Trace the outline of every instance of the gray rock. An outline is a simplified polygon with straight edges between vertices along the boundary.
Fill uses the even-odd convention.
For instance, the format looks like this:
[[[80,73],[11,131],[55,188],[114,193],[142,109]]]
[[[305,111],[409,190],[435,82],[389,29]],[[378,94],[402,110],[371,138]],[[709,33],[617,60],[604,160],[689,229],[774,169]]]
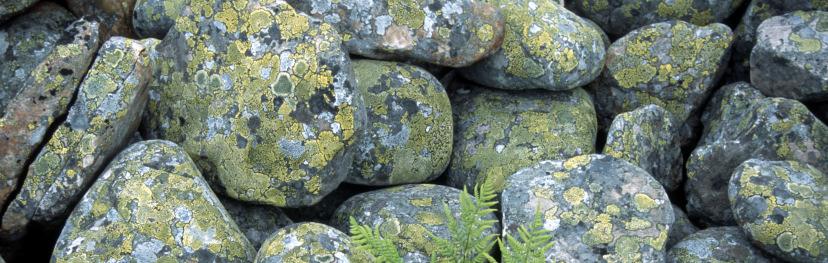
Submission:
[[[35,0],[0,0],[0,23],[4,23],[18,13],[22,12],[39,1]]]
[[[667,195],[662,186],[644,170],[625,161],[602,155],[582,155],[565,160],[543,161],[536,165],[522,170],[509,177],[502,198],[504,232],[516,237],[518,227],[531,223],[536,211],[543,215],[543,227],[553,233],[554,246],[546,252],[547,260],[561,260],[567,262],[603,262],[607,261],[642,262],[664,261],[665,246],[670,228],[674,221],[674,213]]]
[[[136,0],[66,0],[67,7],[78,17],[85,17],[99,22],[104,30],[106,38],[107,39],[111,36],[135,37],[132,28],[133,10]]]
[[[262,245],[266,239],[279,230],[289,225],[293,224],[293,221],[283,212],[277,207],[240,202],[227,198],[219,198],[224,207],[250,242],[254,249],[258,250]]]
[[[760,91],[756,90],[751,84],[744,82],[738,82],[723,86],[715,93],[709,101],[701,118],[704,128],[699,145],[703,145],[713,143],[720,140],[724,140],[738,136],[740,129],[732,129],[724,125],[730,125],[732,120],[739,120],[750,114],[750,107],[756,102],[766,98]]]
[[[291,225],[280,230],[267,239],[257,254],[254,263],[306,262],[376,262],[374,258],[363,250],[356,249],[348,235],[332,227],[317,223],[301,223]]]
[[[141,262],[170,261],[248,262],[254,259],[255,251],[213,193],[194,163],[183,149],[170,142],[154,140],[132,145],[117,156],[84,196],[69,218],[61,233],[52,256],[52,262],[100,261]]]
[[[666,247],[668,250],[673,247],[679,242],[687,236],[694,233],[700,230],[690,221],[688,217],[679,206],[673,205],[673,209],[675,218],[675,221],[671,227],[668,236]]]
[[[688,236],[668,251],[667,262],[672,263],[713,262],[729,262],[760,263],[770,262],[762,253],[758,248],[752,246],[750,242],[740,228],[736,227],[714,227],[700,231]]]
[[[168,32],[174,25],[176,20],[185,6],[189,4],[191,0],[135,0],[132,21],[133,31],[140,37],[145,38],[149,37],[162,39],[166,36]]]

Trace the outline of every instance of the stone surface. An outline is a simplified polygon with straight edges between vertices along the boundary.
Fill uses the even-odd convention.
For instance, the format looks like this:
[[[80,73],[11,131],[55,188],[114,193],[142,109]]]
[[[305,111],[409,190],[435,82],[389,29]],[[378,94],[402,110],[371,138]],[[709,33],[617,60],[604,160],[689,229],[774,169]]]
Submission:
[[[737,227],[714,227],[700,231],[688,236],[669,250],[667,257],[667,262],[672,263],[711,262],[749,262],[761,263],[770,262],[759,249],[753,246],[742,231]]]
[[[222,204],[252,245],[254,249],[258,250],[267,238],[278,230],[292,224],[294,222],[283,213],[279,208],[271,206],[251,204],[237,201],[227,198],[220,198]]]
[[[453,154],[448,174],[448,184],[460,188],[466,186],[472,189],[475,184],[488,180],[493,180],[498,191],[502,190],[506,178],[521,169],[543,160],[556,160],[594,152],[597,131],[595,115],[592,102],[588,94],[582,89],[561,92],[539,91],[524,91],[516,92],[488,89],[472,85],[460,84],[451,96],[454,114],[455,128]]]
[[[25,10],[39,1],[35,0],[0,0],[0,23],[4,23],[15,15]]]
[[[758,158],[769,160],[795,160],[814,165],[819,169],[828,170],[828,127],[817,119],[806,107],[797,101],[781,98],[753,98],[761,95],[747,91],[749,87],[724,89],[715,96],[708,109],[706,126],[712,126],[688,159],[686,167],[688,177],[685,188],[688,215],[703,225],[736,225],[729,205],[724,205],[727,201],[727,183],[737,166],[747,159]],[[714,125],[708,125],[711,120],[716,120]]]
[[[656,105],[647,105],[631,111],[617,115],[609,128],[604,154],[627,161],[643,169],[649,173],[661,183],[667,191],[675,190],[681,184],[683,160],[680,146],[676,135],[679,127],[675,123],[671,113]]]
[[[768,96],[789,98],[804,101],[815,101],[828,100],[828,12],[816,11],[809,12],[796,12],[774,17],[764,21],[757,29],[757,42],[751,54],[750,65],[751,82],[761,91]]]
[[[421,68],[401,63],[369,60],[357,60],[352,62],[359,90],[364,96],[369,125],[365,132],[365,137],[361,139],[347,182],[371,185],[388,185],[427,182],[441,175],[448,165],[451,152],[453,128],[451,104],[445,90],[436,78]]]
[[[368,1],[354,0],[331,1],[327,0],[288,0],[293,6],[302,11],[336,26],[343,36],[347,48],[351,53],[375,59],[412,61],[454,67],[467,66],[495,52],[502,44],[504,32],[504,19],[498,9],[482,1],[464,0],[372,0]]]
[[[701,26],[716,22],[724,22],[744,1],[742,0],[633,0],[575,0],[567,2],[567,7],[579,14],[595,22],[609,34],[614,37],[620,37],[638,28],[655,23],[664,22],[672,20],[682,20]]]
[[[118,155],[84,196],[69,218],[61,233],[52,256],[52,262],[99,262],[104,261],[133,262],[178,261],[241,262],[254,260],[255,251],[225,210],[184,150],[171,142],[152,140],[133,145]]]
[[[79,17],[85,17],[88,19],[93,19],[101,24],[106,36],[118,36],[133,37],[132,22],[133,10],[136,0],[66,0],[67,6],[73,13]]]
[[[18,186],[18,181],[22,175],[30,158],[34,157],[35,152],[44,140],[48,129],[54,125],[56,120],[65,115],[78,85],[88,69],[101,43],[97,22],[89,22],[81,19],[67,26],[53,51],[32,71],[24,83],[25,87],[9,102],[5,113],[0,120],[0,160],[0,203],[7,204],[9,196]]]
[[[546,258],[568,262],[655,262],[664,260],[665,246],[670,228],[674,221],[674,213],[666,193],[658,182],[645,171],[625,161],[602,155],[582,155],[565,160],[543,161],[536,165],[520,171],[509,177],[502,198],[504,232],[516,237],[518,227],[532,223],[536,210],[543,215],[543,228],[551,231],[555,245],[546,252]]]
[[[737,222],[756,245],[775,256],[790,262],[828,262],[828,177],[825,173],[810,165],[793,161],[768,161],[752,159],[743,163],[738,167],[729,181],[728,196]]]
[[[332,225],[343,231],[350,229],[349,218],[354,217],[359,224],[374,227],[378,227],[382,235],[391,239],[405,262],[430,262],[430,256],[437,249],[436,244],[432,239],[431,234],[446,240],[452,236],[445,219],[444,207],[446,205],[456,219],[460,217],[460,205],[459,198],[461,191],[457,189],[440,185],[420,184],[418,185],[406,185],[363,193],[350,198],[338,208],[332,219]],[[500,233],[499,225],[484,234]],[[497,219],[496,214],[492,213],[486,219]]]
[[[329,226],[317,223],[298,223],[284,228],[275,233],[266,240],[256,256],[255,263],[304,262],[374,262],[374,258],[362,250],[357,250],[347,234]]]
[[[591,23],[560,6],[557,1],[507,0],[486,0],[484,1],[500,8],[505,18],[505,36],[501,49],[485,59],[460,71],[466,78],[488,87],[515,90],[534,89],[567,90],[588,84],[599,75],[604,64],[605,50],[602,33]]]
[[[74,103],[69,110],[67,120],[57,128],[30,166],[21,189],[3,215],[1,234],[6,235],[18,236],[24,232],[30,220],[50,224],[62,221],[104,167],[125,145],[137,128],[147,100],[147,91],[146,86],[151,76],[149,60],[145,52],[145,47],[138,41],[117,37],[113,37],[103,44],[94,63],[80,86]]]
[[[168,32],[173,26],[180,13],[191,0],[136,0],[133,11],[132,24],[134,32],[140,37],[145,38],[149,37],[162,39],[166,36]]]
[[[673,208],[675,221],[671,227],[668,236],[666,247],[668,250],[687,236],[694,233],[700,230],[690,221],[688,217],[679,206],[673,205]]]
[[[210,0],[194,2],[186,7],[173,28],[158,47],[158,86],[153,85],[142,134],[179,143],[194,159],[217,191],[235,199],[285,207],[309,206],[317,202],[334,189],[344,180],[352,164],[355,145],[367,119],[362,97],[357,92],[348,56],[341,48],[341,38],[332,25],[318,21],[298,12],[282,1],[251,2],[243,8],[236,8],[231,1]]]
[[[678,127],[691,126],[693,117],[702,110],[701,106],[712,91],[729,57],[729,48],[732,41],[732,33],[726,25],[716,23],[703,27],[680,21],[673,21],[649,25],[635,30],[613,43],[607,52],[607,65],[598,80],[592,84],[591,89],[594,94],[596,109],[601,127],[609,124],[615,115],[650,104],[654,104],[662,107],[673,114]],[[680,134],[680,140],[685,140],[690,134]]]

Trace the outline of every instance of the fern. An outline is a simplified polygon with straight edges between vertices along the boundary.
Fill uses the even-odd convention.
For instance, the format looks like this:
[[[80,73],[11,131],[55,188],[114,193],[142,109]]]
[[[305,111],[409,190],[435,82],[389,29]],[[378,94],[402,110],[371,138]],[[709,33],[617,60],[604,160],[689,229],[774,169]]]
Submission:
[[[450,240],[443,239],[432,234],[432,239],[436,243],[438,248],[432,256],[432,262],[497,262],[489,253],[495,245],[497,236],[493,233],[486,236],[485,232],[491,230],[498,221],[494,219],[483,219],[488,215],[496,211],[493,207],[497,205],[497,194],[494,186],[490,180],[484,180],[483,184],[475,187],[474,201],[466,188],[459,195],[460,207],[460,219],[456,221],[448,206],[444,203],[444,212],[446,221],[450,234]]]
[[[519,240],[508,234],[505,235],[506,242],[498,238],[498,244],[502,253],[503,263],[541,263],[545,262],[545,253],[554,245],[550,231],[543,228],[543,223],[542,216],[539,210],[536,210],[533,221],[528,229],[523,226],[518,227]]]
[[[361,249],[371,254],[377,262],[388,263],[402,263],[403,261],[398,252],[393,242],[389,239],[383,238],[378,228],[372,229],[366,226],[361,225],[352,217],[350,217],[350,232],[352,240],[357,246],[357,249]]]

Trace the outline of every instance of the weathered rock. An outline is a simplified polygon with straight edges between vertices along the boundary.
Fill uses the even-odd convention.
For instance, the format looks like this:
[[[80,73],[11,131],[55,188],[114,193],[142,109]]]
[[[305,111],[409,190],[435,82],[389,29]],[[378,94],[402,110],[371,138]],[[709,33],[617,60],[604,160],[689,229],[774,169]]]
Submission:
[[[314,222],[326,224],[329,224],[336,210],[343,203],[351,197],[366,192],[381,189],[383,187],[376,187],[343,183],[336,189],[322,199],[322,200],[311,206],[295,208],[282,208],[282,211],[295,222]]]
[[[29,222],[34,221],[49,224],[62,221],[87,188],[91,185],[98,174],[104,167],[124,146],[137,128],[147,100],[147,91],[146,86],[150,78],[150,64],[143,45],[137,41],[113,36],[98,51],[98,56],[80,86],[76,100],[70,108],[66,122],[60,125],[30,166],[21,189],[4,214],[0,231],[5,236],[19,236],[24,233]]]
[[[360,92],[364,96],[369,125],[356,153],[355,162],[347,179],[348,182],[371,185],[388,185],[427,182],[441,175],[448,165],[451,152],[453,129],[451,105],[445,90],[436,78],[421,68],[400,63],[368,60],[357,60],[352,63]]]
[[[543,161],[536,165],[520,171],[509,177],[502,199],[504,232],[517,236],[518,227],[531,223],[537,210],[543,217],[544,229],[552,231],[554,246],[546,252],[546,258],[568,262],[601,262],[605,261],[644,262],[664,261],[665,246],[670,228],[674,221],[674,213],[666,193],[661,185],[645,171],[625,161],[602,155],[582,155],[562,161]]]
[[[757,246],[779,258],[792,262],[828,262],[828,177],[825,173],[810,165],[793,161],[768,161],[752,159],[743,163],[737,168],[729,182],[728,195],[736,220],[745,232]]]
[[[378,228],[383,236],[391,239],[405,262],[430,262],[430,255],[436,251],[436,244],[432,239],[432,235],[445,239],[452,237],[445,218],[444,206],[446,205],[456,219],[460,217],[460,190],[446,186],[425,184],[406,185],[369,192],[357,195],[349,199],[338,208],[332,219],[332,225],[343,231],[350,229],[349,218],[353,217],[359,224]],[[499,224],[494,228],[483,234],[500,233]],[[489,220],[498,218],[492,213],[483,219]]]
[[[816,11],[809,12],[796,12],[770,18],[761,24],[757,30],[757,42],[751,54],[750,67],[751,82],[761,91],[768,96],[789,98],[804,101],[815,101],[828,100],[828,12]]]
[[[90,262],[113,261],[124,262],[187,261],[194,260],[202,262],[240,262],[253,260],[255,251],[225,210],[185,151],[171,142],[154,140],[132,145],[117,156],[84,196],[69,218],[61,233],[52,256],[52,262]]]
[[[453,67],[467,66],[495,52],[502,44],[504,32],[504,19],[498,9],[481,1],[465,0],[375,0],[368,1],[350,0],[337,1],[321,0],[287,0],[297,9],[337,26],[338,30],[342,33],[346,46],[351,53],[375,59],[390,59],[428,63]]]
[[[158,47],[158,87],[151,95],[143,133],[150,138],[161,138],[177,142],[193,157],[215,189],[235,199],[272,205],[294,207],[314,204],[340,184],[345,178],[352,164],[355,146],[367,119],[361,95],[357,92],[348,56],[341,48],[341,39],[333,26],[308,17],[281,1],[265,3],[251,2],[243,8],[237,8],[227,1],[216,0],[195,2],[185,8],[175,26]]]
[[[701,26],[716,22],[722,22],[730,16],[742,4],[743,0],[682,0],[678,1],[664,0],[646,0],[642,1],[624,0],[576,0],[567,2],[567,7],[579,14],[595,22],[603,28],[605,32],[614,37],[620,37],[636,29],[650,24],[675,20],[682,20]]]
[[[275,233],[266,240],[256,256],[255,263],[305,262],[373,262],[375,259],[363,250],[358,250],[348,235],[336,229],[326,225],[317,223],[301,223],[288,226]]]
[[[688,178],[685,187],[688,215],[705,225],[735,225],[733,213],[729,206],[725,205],[727,201],[727,183],[737,166],[746,160],[753,158],[772,160],[795,160],[817,166],[819,169],[828,170],[828,127],[813,116],[804,105],[796,101],[782,98],[769,98],[748,100],[752,95],[740,95],[745,93],[723,90],[727,96],[715,96],[722,101],[711,101],[711,111],[718,112],[718,117],[710,113],[710,119],[717,120],[716,128],[709,131],[706,136],[714,139],[702,138],[702,141],[689,157],[686,166]],[[727,105],[723,107],[714,105]]]
[[[515,90],[534,89],[567,90],[588,84],[599,75],[604,64],[605,48],[600,31],[584,19],[567,10],[555,1],[505,0],[486,0],[484,1],[500,8],[505,16],[505,35],[502,48],[488,58],[460,71],[466,78],[488,87]]]
[[[769,262],[758,248],[753,247],[743,232],[737,227],[714,227],[700,231],[688,236],[669,250],[667,257],[667,262],[672,263],[711,262],[752,262],[760,263]]]
[[[66,27],[75,18],[66,9],[54,3],[46,2],[37,5],[29,12],[12,21],[0,29],[0,54],[4,63],[0,63],[0,83],[4,83],[0,88],[0,116],[4,115],[8,103],[24,89],[27,80],[37,66],[54,50]]]
[[[35,0],[0,0],[0,24],[4,23],[15,15],[25,10],[39,1]]]
[[[0,120],[0,152],[0,203],[5,205],[9,196],[18,186],[18,181],[25,169],[29,159],[34,157],[34,151],[38,149],[43,141],[48,129],[53,126],[58,118],[65,115],[78,85],[85,74],[101,43],[97,22],[89,22],[81,19],[67,26],[53,51],[32,71],[24,83],[24,88],[8,103],[5,113]]]
[[[190,3],[190,0],[135,0],[133,12],[132,23],[134,31],[138,36],[144,38],[149,37],[161,39],[165,37],[174,24],[179,15],[186,5]]]
[[[279,208],[271,206],[251,204],[237,201],[227,198],[219,198],[223,205],[252,245],[254,249],[258,250],[269,236],[281,229],[289,225],[293,224],[293,221],[284,214]]]
[[[733,54],[733,59],[731,62],[729,77],[738,80],[749,80],[750,60],[750,55],[756,42],[756,30],[763,21],[774,16],[782,15],[786,13],[798,10],[806,11],[815,10],[819,10],[828,11],[828,1],[816,0],[752,0],[748,6],[746,11],[742,18],[740,23],[735,30],[736,39],[734,43]]]
[[[688,216],[684,213],[680,207],[673,205],[673,208],[675,221],[671,227],[668,236],[667,242],[665,247],[669,250],[671,248],[682,240],[687,236],[694,233],[700,230],[689,220]]]
[[[84,17],[98,21],[102,26],[105,31],[105,36],[120,36],[133,37],[132,22],[133,10],[136,0],[66,0],[67,5],[70,10],[79,17]]]
[[[711,144],[717,141],[735,137],[742,130],[736,129],[732,129],[727,126],[733,124],[731,120],[740,120],[750,114],[750,107],[756,102],[766,97],[748,83],[744,82],[736,82],[722,87],[714,93],[701,117],[703,124],[703,132],[699,145]]]
[[[451,97],[455,123],[453,154],[448,175],[449,184],[458,188],[466,186],[472,189],[475,184],[481,183],[485,180],[493,180],[498,191],[502,190],[507,177],[521,169],[543,160],[557,160],[594,152],[597,133],[595,114],[592,102],[588,94],[582,89],[558,92],[542,91],[523,91],[519,92],[501,91],[460,84]]]
[[[614,116],[650,104],[654,104],[662,107],[673,114],[676,120],[676,125],[684,131],[691,130],[684,127],[693,125],[693,117],[702,110],[701,106],[712,91],[724,68],[729,57],[729,48],[732,41],[732,33],[726,25],[717,24],[701,27],[681,21],[673,21],[649,25],[635,30],[613,43],[607,52],[607,65],[602,74],[592,85],[599,122],[602,127],[610,123]],[[679,141],[684,141],[690,134],[681,133]]]
[[[630,112],[623,113],[616,116],[609,129],[604,154],[624,160],[640,167],[649,173],[661,183],[667,191],[675,190],[681,184],[683,160],[680,146],[676,134],[679,128],[676,124],[671,113],[656,105],[647,105]]]

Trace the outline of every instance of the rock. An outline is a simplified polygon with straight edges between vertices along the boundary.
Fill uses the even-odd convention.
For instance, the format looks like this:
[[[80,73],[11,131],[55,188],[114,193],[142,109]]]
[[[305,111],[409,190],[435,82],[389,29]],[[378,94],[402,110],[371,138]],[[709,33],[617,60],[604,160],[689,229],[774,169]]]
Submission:
[[[132,22],[133,10],[136,0],[66,0],[67,5],[70,10],[79,17],[83,17],[92,18],[99,22],[105,28],[105,36],[118,36],[133,37]]]
[[[65,28],[75,18],[66,10],[57,4],[47,2],[37,5],[29,12],[10,22],[0,29],[0,53],[3,61],[0,65],[0,83],[4,83],[0,89],[0,116],[5,113],[8,103],[24,89],[27,80],[37,66],[54,50],[62,36]]]
[[[349,198],[362,193],[375,190],[381,189],[384,187],[376,187],[343,183],[339,187],[322,199],[322,200],[311,206],[296,208],[282,208],[281,210],[290,218],[295,222],[315,222],[325,224],[329,224],[337,208]]]
[[[588,84],[599,75],[604,64],[605,48],[600,31],[591,23],[560,6],[556,1],[500,0],[486,0],[486,2],[499,7],[506,18],[505,36],[501,50],[460,72],[467,78],[487,87],[515,90],[536,89],[567,90]]]
[[[604,127],[617,115],[652,103],[662,107],[674,115],[677,126],[684,130],[692,130],[684,126],[693,126],[693,119],[713,90],[729,57],[729,49],[732,39],[732,33],[726,25],[718,24],[701,27],[681,21],[673,21],[649,25],[635,30],[613,43],[607,52],[607,66],[592,87],[600,126]],[[691,135],[684,132],[678,136],[683,144]]]
[[[278,208],[270,206],[245,203],[226,198],[220,198],[222,204],[252,245],[254,249],[258,250],[269,236],[281,229],[289,225],[293,224],[293,221]]]
[[[671,263],[710,262],[753,262],[760,263],[771,262],[765,258],[760,250],[752,246],[750,242],[742,231],[737,227],[714,227],[700,231],[688,236],[668,251],[667,262]]]
[[[672,205],[674,213],[675,221],[671,227],[668,236],[666,247],[668,250],[673,247],[682,240],[689,235],[698,232],[699,230],[689,219],[687,215],[683,212],[681,208],[675,205]]]
[[[761,91],[768,96],[789,98],[804,101],[815,101],[828,100],[828,12],[816,11],[809,12],[795,12],[765,20],[757,29],[757,42],[751,54],[750,69],[751,82]]]
[[[146,86],[151,76],[149,60],[145,52],[144,46],[138,41],[117,37],[113,37],[103,44],[94,63],[81,84],[75,101],[69,110],[66,122],[59,126],[29,167],[26,177],[19,193],[6,210],[3,219],[1,233],[5,236],[21,236],[31,220],[49,225],[64,220],[74,205],[108,162],[124,147],[137,128],[147,100],[147,91]]]
[[[255,263],[303,262],[371,262],[376,260],[363,250],[357,250],[348,235],[336,229],[326,225],[317,223],[302,223],[291,225],[276,232],[266,240],[256,256]]]
[[[0,24],[4,23],[15,15],[25,10],[39,1],[35,0],[0,0]],[[0,52],[1,53],[5,52]]]
[[[504,32],[504,19],[498,9],[481,1],[465,0],[377,0],[368,1],[348,0],[339,1],[320,0],[288,0],[293,6],[302,11],[336,26],[343,35],[347,49],[352,53],[370,58],[387,60],[389,59],[427,63],[453,67],[467,66],[494,53],[502,44]]]
[[[459,188],[466,186],[470,189],[484,180],[493,180],[498,191],[502,190],[507,177],[521,169],[543,160],[557,160],[594,152],[597,133],[595,114],[592,102],[588,94],[582,89],[558,92],[542,91],[537,90],[516,92],[488,89],[470,85],[460,84],[451,97],[455,123],[453,154],[448,174],[449,185]]]
[[[738,135],[741,130],[736,129],[732,129],[728,126],[732,120],[739,120],[749,115],[752,104],[766,97],[748,83],[744,82],[736,82],[722,87],[714,93],[702,115],[701,120],[704,128],[699,145],[709,144],[721,140],[726,140]]]
[[[362,98],[357,92],[348,56],[341,48],[341,39],[332,25],[318,21],[298,12],[281,0],[264,4],[253,2],[238,10],[228,2],[216,0],[186,6],[175,26],[157,47],[159,77],[151,95],[142,133],[150,138],[168,139],[178,143],[191,155],[217,191],[235,199],[283,207],[295,207],[313,205],[334,189],[344,180],[352,164],[355,146],[367,119]],[[200,17],[207,10],[210,16]],[[195,39],[190,36],[206,36]]]
[[[672,20],[682,20],[701,26],[716,22],[723,22],[741,6],[744,0],[715,0],[711,1],[691,0],[674,1],[668,0],[647,0],[643,1],[621,0],[577,0],[575,1],[567,1],[567,6],[579,14],[597,23],[612,37],[619,37],[641,27],[655,23],[664,22]]]
[[[454,188],[439,185],[421,184],[418,185],[406,185],[363,193],[350,198],[338,208],[331,221],[333,226],[343,231],[350,229],[349,218],[354,217],[359,224],[378,228],[383,236],[391,239],[405,262],[429,262],[430,255],[435,252],[437,248],[435,242],[431,240],[432,235],[448,240],[451,236],[445,217],[444,206],[448,208],[456,219],[460,217],[460,203],[459,198],[461,191]],[[499,224],[493,229],[487,230],[484,235],[499,233]],[[497,219],[496,214],[490,213],[485,220]]]
[[[782,98],[768,98],[747,100],[752,95],[738,95],[745,93],[723,90],[721,95],[714,96],[722,101],[711,101],[711,109],[707,112],[715,112],[719,115],[706,114],[711,119],[718,120],[714,129],[709,131],[687,160],[686,168],[688,177],[685,188],[688,215],[703,225],[735,225],[733,213],[729,206],[725,205],[727,201],[727,183],[737,166],[746,160],[753,158],[772,160],[794,160],[814,165],[823,170],[828,170],[828,127],[815,118],[804,105],[796,101]],[[728,105],[723,107],[714,105]]]
[[[784,1],[774,0],[752,0],[748,6],[747,9],[735,31],[736,39],[734,43],[733,54],[733,58],[730,68],[731,72],[729,77],[739,80],[749,80],[750,60],[750,54],[756,42],[756,30],[763,21],[774,16],[782,15],[786,13],[798,10],[806,11],[815,10],[819,10],[828,11],[828,2],[817,0],[788,0]]]
[[[225,210],[185,151],[171,142],[154,140],[131,146],[118,155],[84,196],[69,218],[61,233],[52,256],[52,262],[98,261],[141,262],[169,261],[234,262],[253,260],[255,251]]]
[[[0,203],[8,205],[8,197],[18,186],[18,182],[28,162],[45,138],[47,131],[59,117],[65,116],[77,87],[90,65],[101,43],[97,22],[89,22],[82,19],[71,24],[65,29],[52,52],[30,72],[20,91],[7,105],[6,111],[0,120],[0,157]]]
[[[162,39],[166,36],[168,32],[174,25],[177,18],[186,5],[190,4],[190,0],[135,0],[133,12],[132,24],[135,33],[140,37],[145,38],[149,37]]]
[[[360,142],[352,168],[347,182],[370,185],[389,185],[411,183],[420,183],[432,180],[441,175],[448,165],[451,152],[452,136],[452,112],[449,99],[439,80],[421,68],[400,63],[368,60],[357,60],[352,63],[360,92],[364,95],[369,126]]]
[[[604,149],[604,154],[624,160],[640,167],[649,173],[661,183],[667,191],[675,190],[682,182],[682,175],[683,158],[676,134],[679,128],[675,123],[671,113],[656,105],[647,105],[630,112],[623,113],[616,116],[609,129],[606,145]]]
[[[520,171],[509,177],[502,198],[504,232],[516,237],[518,227],[531,223],[537,210],[543,217],[543,228],[552,231],[554,246],[545,252],[547,258],[569,262],[655,262],[664,260],[665,246],[670,228],[674,221],[674,213],[667,195],[660,184],[644,170],[625,161],[602,155],[582,155],[562,161],[543,161],[536,165]]]
[[[728,195],[736,220],[744,231],[756,245],[773,255],[790,262],[828,262],[828,199],[828,177],[824,172],[825,161],[821,171],[810,165],[794,161],[768,161],[752,159],[741,164],[730,179],[728,189]]]

